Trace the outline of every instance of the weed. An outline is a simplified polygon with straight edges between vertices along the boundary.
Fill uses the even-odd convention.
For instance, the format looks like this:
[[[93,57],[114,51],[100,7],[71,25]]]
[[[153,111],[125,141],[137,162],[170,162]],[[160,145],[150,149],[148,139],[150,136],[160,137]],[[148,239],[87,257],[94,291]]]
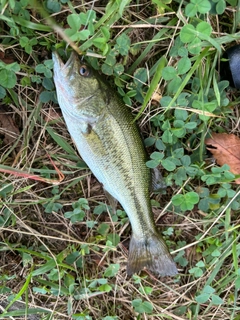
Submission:
[[[0,4],[1,53],[0,58],[0,96],[5,117],[0,117],[1,176],[0,199],[0,230],[1,234],[0,253],[1,270],[0,279],[0,319],[75,319],[79,320],[150,319],[239,319],[239,307],[240,269],[238,264],[240,251],[239,240],[239,211],[240,205],[239,188],[234,182],[236,178],[227,165],[219,166],[212,162],[203,142],[213,132],[229,132],[239,135],[238,107],[239,103],[239,92],[229,88],[229,83],[220,79],[218,74],[222,50],[239,42],[239,4],[234,0],[209,0],[180,2],[172,0],[120,1],[77,2],[62,0],[38,2],[27,0],[3,0]],[[132,111],[139,124],[149,157],[146,164],[150,169],[160,168],[165,189],[154,190],[152,201],[154,215],[161,227],[161,232],[169,247],[179,268],[179,275],[173,278],[156,278],[146,270],[130,278],[126,277],[126,261],[130,232],[127,215],[119,205],[109,205],[101,186],[91,174],[85,163],[79,157],[59,112],[53,80],[51,52],[57,49],[65,61],[70,52],[66,39],[73,42],[84,55],[83,59],[106,77]],[[65,178],[56,186],[50,186],[41,181],[34,181],[15,174],[21,170],[50,179],[61,171]],[[13,134],[15,125],[21,133],[14,143],[5,144],[4,134]]]

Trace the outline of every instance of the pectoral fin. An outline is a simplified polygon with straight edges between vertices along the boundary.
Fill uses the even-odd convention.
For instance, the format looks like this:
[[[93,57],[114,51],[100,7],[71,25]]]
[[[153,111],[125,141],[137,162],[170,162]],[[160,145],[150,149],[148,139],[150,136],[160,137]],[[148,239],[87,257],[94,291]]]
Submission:
[[[104,189],[105,194],[108,200],[110,205],[112,208],[114,215],[116,212],[116,211],[118,200],[115,199],[109,192]]]
[[[161,173],[159,169],[158,168],[154,168],[151,170],[152,176],[152,191],[156,192],[162,190],[162,189],[166,189],[166,185],[164,181]]]
[[[81,127],[81,132],[85,135],[87,135],[91,133],[93,129],[93,128],[97,122],[98,119],[92,117],[82,116],[81,115],[81,119],[79,121],[80,125],[81,123],[80,129]]]

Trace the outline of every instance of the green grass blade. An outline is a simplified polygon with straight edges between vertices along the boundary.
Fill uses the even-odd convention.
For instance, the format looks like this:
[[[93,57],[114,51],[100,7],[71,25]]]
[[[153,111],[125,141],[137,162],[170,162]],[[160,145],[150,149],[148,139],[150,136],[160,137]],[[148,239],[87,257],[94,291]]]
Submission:
[[[47,126],[46,129],[47,131],[57,144],[64,150],[71,155],[76,155],[76,154],[75,150],[71,147],[69,143],[59,135],[49,126]]]
[[[8,310],[14,303],[15,302],[19,300],[28,288],[28,286],[32,278],[32,273],[30,272],[26,279],[26,280],[24,284],[20,290],[15,296],[13,299],[5,309],[6,310]]]
[[[205,48],[200,54],[197,58],[195,62],[188,73],[187,74],[179,87],[176,93],[172,99],[169,105],[166,110],[167,111],[173,104],[177,99],[179,95],[183,90],[194,73],[201,63],[201,62],[204,56],[208,54],[209,48]]]
[[[14,16],[14,21],[18,24],[22,26],[33,30],[40,31],[51,32],[52,30],[52,28],[46,25],[45,25],[38,23],[34,23],[18,16]]]
[[[55,267],[56,267],[56,261],[52,259],[46,263],[41,267],[37,269],[32,272],[32,276],[34,277],[38,275],[40,275],[46,273],[51,270]]]
[[[138,114],[135,118],[134,121],[138,120],[141,115],[146,107],[152,96],[152,95],[156,89],[159,82],[161,78],[163,68],[164,68],[167,63],[166,57],[164,56],[162,56],[159,60],[157,69],[154,75],[149,88],[144,98],[144,100],[141,108]]]
[[[0,315],[0,319],[6,319],[6,317],[18,317],[28,315],[32,315],[46,313],[50,313],[52,312],[46,309],[42,308],[37,307],[39,308],[20,309],[4,313],[3,315]]]

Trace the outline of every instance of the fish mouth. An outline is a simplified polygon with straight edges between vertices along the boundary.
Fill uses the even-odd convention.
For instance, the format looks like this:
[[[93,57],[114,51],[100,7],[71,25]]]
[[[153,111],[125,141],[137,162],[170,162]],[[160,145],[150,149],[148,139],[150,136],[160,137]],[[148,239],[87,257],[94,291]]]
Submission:
[[[55,71],[59,70],[63,71],[69,67],[74,61],[74,60],[78,59],[78,56],[76,52],[72,51],[69,58],[65,64],[59,55],[55,50],[52,54],[52,58],[54,65],[54,69]]]
[[[74,62],[74,60],[78,59],[78,56],[76,52],[74,51],[72,51],[70,56],[66,63],[65,62],[64,69],[66,68]]]
[[[64,64],[59,55],[55,50],[53,53],[52,51],[52,59],[54,64],[54,68],[55,70],[58,69],[62,69],[64,66]]]

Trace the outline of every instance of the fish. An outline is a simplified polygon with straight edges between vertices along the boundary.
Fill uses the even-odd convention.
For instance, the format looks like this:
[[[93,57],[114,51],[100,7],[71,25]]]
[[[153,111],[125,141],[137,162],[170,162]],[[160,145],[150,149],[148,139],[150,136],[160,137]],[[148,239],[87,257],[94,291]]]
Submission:
[[[155,224],[150,200],[151,182],[151,171],[146,165],[147,155],[139,129],[129,108],[124,103],[116,92],[104,78],[89,65],[83,62],[73,50],[66,64],[55,50],[52,55],[53,63],[54,79],[58,101],[61,111],[69,132],[76,146],[81,157],[104,188],[111,196],[119,202],[128,216],[132,230],[132,234],[129,247],[127,267],[127,272],[129,276],[142,270],[146,269],[158,276],[172,276],[178,273],[176,265],[163,238],[159,233]]]

